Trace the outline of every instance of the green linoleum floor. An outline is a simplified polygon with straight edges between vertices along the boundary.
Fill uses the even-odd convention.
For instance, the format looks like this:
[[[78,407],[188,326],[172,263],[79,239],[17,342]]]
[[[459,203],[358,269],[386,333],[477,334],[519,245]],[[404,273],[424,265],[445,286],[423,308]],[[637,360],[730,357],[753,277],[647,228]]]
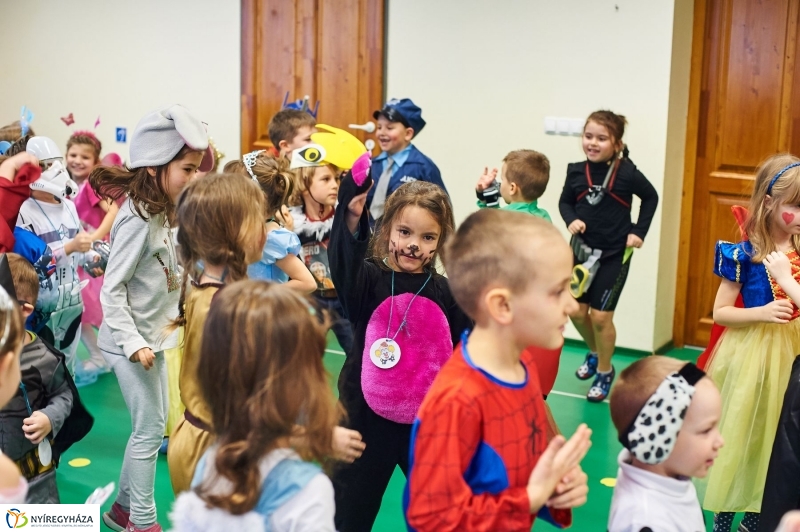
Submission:
[[[604,479],[613,479],[616,475],[616,457],[621,447],[610,419],[607,404],[590,404],[583,398],[590,384],[576,379],[573,372],[583,359],[583,350],[573,347],[566,347],[563,354],[558,379],[548,402],[561,429],[566,434],[571,434],[580,423],[585,422],[593,429],[593,445],[582,465],[589,477],[590,494],[588,503],[575,511],[573,530],[577,532],[605,532],[613,489],[600,483]],[[79,503],[84,501],[94,488],[112,481],[117,482],[125,446],[130,432],[130,418],[113,373],[100,377],[97,383],[81,389],[82,399],[97,420],[89,435],[66,453],[58,471],[58,482],[62,503]],[[384,502],[373,530],[379,532],[405,531],[401,508],[402,492],[406,478],[397,469],[384,497]],[[165,528],[168,524],[167,516],[174,499],[169,479],[166,457],[159,455],[155,490],[159,521]],[[344,359],[340,354],[328,352],[324,358],[330,374],[333,387]],[[620,355],[613,360],[618,373],[634,361],[636,357]],[[690,349],[673,350],[670,355],[692,361],[700,353]],[[91,465],[81,468],[68,466],[68,461],[78,457],[91,459]],[[538,532],[556,529],[544,522],[535,524],[534,530]],[[332,337],[329,348],[335,351],[341,350]],[[711,531],[710,513],[705,515]],[[108,509],[114,497],[102,509]]]

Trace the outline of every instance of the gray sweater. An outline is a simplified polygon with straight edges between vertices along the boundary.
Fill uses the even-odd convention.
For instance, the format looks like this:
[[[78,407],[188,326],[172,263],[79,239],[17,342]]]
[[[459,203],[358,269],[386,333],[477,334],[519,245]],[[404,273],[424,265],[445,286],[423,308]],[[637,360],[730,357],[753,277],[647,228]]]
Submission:
[[[121,207],[111,230],[111,249],[100,299],[104,315],[104,319],[99,331],[98,346],[105,352],[130,357],[138,350],[149,346],[154,352],[177,347],[177,331],[165,336],[165,327],[177,316],[180,291],[180,275],[172,233],[163,214],[150,216],[147,221],[137,215],[129,198]]]

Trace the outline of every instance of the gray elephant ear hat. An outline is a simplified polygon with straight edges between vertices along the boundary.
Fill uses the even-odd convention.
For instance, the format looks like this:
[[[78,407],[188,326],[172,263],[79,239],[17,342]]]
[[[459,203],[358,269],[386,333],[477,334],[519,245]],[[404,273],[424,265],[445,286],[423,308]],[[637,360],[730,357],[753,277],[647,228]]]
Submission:
[[[146,115],[139,121],[131,137],[130,146],[130,168],[138,168],[152,166],[162,166],[172,161],[185,145],[194,150],[205,152],[199,171],[209,171],[213,166],[214,161],[213,154],[209,154],[208,134],[205,125],[186,108],[177,104],[161,108]]]

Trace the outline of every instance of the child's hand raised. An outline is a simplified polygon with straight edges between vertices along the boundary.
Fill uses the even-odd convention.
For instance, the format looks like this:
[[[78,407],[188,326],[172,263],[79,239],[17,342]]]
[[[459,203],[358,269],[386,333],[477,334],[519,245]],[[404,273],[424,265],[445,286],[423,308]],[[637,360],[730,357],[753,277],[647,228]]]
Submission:
[[[23,431],[26,438],[35,445],[38,445],[52,430],[51,422],[47,415],[40,411],[34,411],[30,417],[23,419]]]
[[[25,152],[21,152],[8,158],[0,164],[0,177],[5,178],[13,182],[16,174],[19,169],[26,164],[38,165],[39,163],[38,159],[32,154]]]
[[[486,166],[483,173],[480,177],[476,185],[476,191],[481,192],[490,186],[496,179],[498,172],[498,168],[493,168],[490,172]]]
[[[791,263],[788,257],[783,252],[773,251],[764,259],[764,264],[767,270],[774,279],[783,287],[783,283],[793,281]]]
[[[566,495],[568,491],[572,491],[579,488],[581,483],[586,481],[575,470],[591,445],[590,437],[592,432],[585,424],[581,424],[571,438],[567,441],[560,435],[553,438],[545,451],[539,459],[530,476],[527,488],[531,512],[535,513],[551,499],[560,499],[560,495]],[[561,483],[566,491],[561,494],[555,493],[557,487]],[[564,505],[574,498],[571,496],[557,502]],[[574,479],[568,474],[576,474]],[[580,501],[580,495],[575,500]]]

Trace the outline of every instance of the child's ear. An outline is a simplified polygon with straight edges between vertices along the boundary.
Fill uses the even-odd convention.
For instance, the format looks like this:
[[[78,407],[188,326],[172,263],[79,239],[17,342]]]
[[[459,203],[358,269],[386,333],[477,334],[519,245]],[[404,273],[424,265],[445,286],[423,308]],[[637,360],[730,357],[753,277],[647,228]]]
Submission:
[[[509,325],[513,318],[510,302],[511,296],[511,292],[506,288],[494,288],[489,290],[484,294],[483,299],[487,313],[492,320],[497,322],[502,325]]]
[[[29,303],[25,302],[27,303],[22,303],[20,307],[24,320],[28,320],[26,319],[33,314],[34,310],[35,310],[33,305]]]
[[[764,204],[767,208],[768,207],[772,206],[773,200],[773,198],[769,195],[765,195],[764,200]]]
[[[415,133],[413,128],[409,127],[408,126],[405,130],[405,134],[404,139],[408,142],[410,142],[413,138]]]
[[[516,194],[519,190],[519,188],[517,184],[513,182],[509,182],[509,191],[512,196]]]
[[[157,171],[156,167],[147,167],[147,171],[149,176],[152,177],[156,177],[157,173]]]
[[[288,142],[285,140],[280,140],[277,147],[280,153],[281,152],[282,153],[288,149]]]

